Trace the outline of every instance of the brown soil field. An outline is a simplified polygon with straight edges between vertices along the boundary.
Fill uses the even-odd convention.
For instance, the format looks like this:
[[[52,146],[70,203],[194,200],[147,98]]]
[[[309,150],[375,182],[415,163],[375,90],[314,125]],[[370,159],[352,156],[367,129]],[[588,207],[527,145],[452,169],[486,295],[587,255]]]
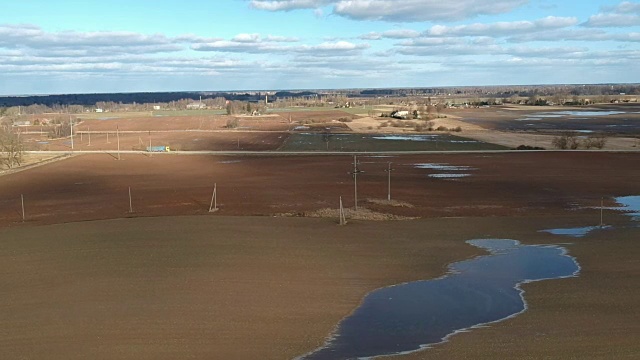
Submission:
[[[158,154],[151,157],[125,154],[119,162],[109,155],[83,155],[0,177],[0,346],[6,358],[84,359],[89,358],[130,359],[292,358],[320,346],[338,322],[356,308],[366,293],[383,286],[441,276],[449,263],[483,253],[463,242],[475,238],[510,238],[533,244],[563,243],[583,267],[579,277],[523,285],[529,310],[520,316],[457,336],[445,343],[406,358],[567,358],[594,359],[636,357],[640,352],[637,310],[640,284],[639,248],[640,228],[630,226],[628,218],[608,209],[604,221],[616,227],[577,240],[538,232],[547,228],[588,226],[599,223],[598,205],[603,196],[609,206],[614,196],[638,195],[639,154],[547,152],[470,155],[411,155],[388,157],[360,156],[360,169],[365,171],[358,179],[360,205],[380,212],[424,218],[419,220],[382,222],[352,221],[342,228],[332,219],[287,218],[278,214],[301,215],[324,208],[336,208],[341,195],[348,207],[354,204],[351,156],[245,156],[229,157]],[[469,177],[449,180],[428,176],[442,171],[414,167],[422,163],[468,166]],[[385,207],[387,178],[387,162],[393,162],[392,197],[414,207]],[[207,212],[213,183],[217,183],[219,212]],[[26,222],[21,222],[20,193],[25,195]],[[129,213],[128,187],[132,189],[133,213]]]
[[[449,263],[483,254],[463,241],[475,238],[508,238],[539,244],[563,242],[565,238],[536,232],[547,227],[584,223],[585,217],[568,214],[562,217],[552,216],[425,219],[399,222],[355,222],[343,228],[326,219],[204,216],[125,219],[0,230],[0,318],[0,345],[5,358],[58,359],[106,358],[111,359],[289,359],[320,346],[340,319],[352,312],[366,293],[383,286],[441,276]],[[529,310],[520,316],[452,337],[449,342],[406,357],[451,359],[486,358],[577,358],[582,359],[633,358],[639,353],[637,311],[640,270],[638,266],[638,228],[624,228],[574,240],[567,247],[583,267],[579,277],[524,285]],[[617,216],[609,219],[621,225],[626,221]]]
[[[101,120],[83,120],[81,124],[76,127],[76,131],[108,131],[115,132],[117,127],[122,131],[173,131],[196,130],[221,130],[226,129],[228,119],[238,119],[238,126],[243,129],[249,130],[280,131],[284,131],[288,130],[289,126],[288,122],[279,117],[235,117],[224,115],[217,116],[177,116],[173,117],[165,116]]]
[[[275,150],[288,138],[289,132],[252,132],[228,130],[219,132],[209,131],[186,131],[139,133],[120,133],[120,150],[146,150],[151,139],[151,146],[168,146],[174,151],[223,150],[244,150],[248,151]],[[105,150],[117,151],[117,139],[115,133],[91,133],[91,144],[89,144],[89,134],[74,135],[74,150],[99,151]],[[36,135],[24,135],[26,147],[30,150],[53,151],[71,151],[70,139],[50,139]]]
[[[353,206],[353,180],[348,173],[352,168],[352,156],[248,156],[226,157],[165,154],[156,154],[152,156],[124,154],[121,161],[108,154],[78,156],[23,172],[0,177],[0,224],[9,225],[20,220],[20,195],[24,193],[29,223],[42,224],[132,216],[185,215],[207,213],[213,184],[217,183],[221,215],[260,215],[299,214],[324,208],[337,208],[340,195],[348,207]],[[376,211],[414,217],[486,216],[563,214],[567,211],[584,212],[580,207],[598,205],[601,198],[637,194],[640,177],[640,153],[589,153],[545,152],[466,155],[461,154],[408,155],[391,157],[359,156],[360,170],[365,171],[358,179],[358,194],[362,205]],[[411,203],[412,208],[365,204],[367,198],[384,199],[387,195],[387,162],[393,162],[392,195],[394,199]],[[468,177],[449,179],[429,177],[448,172],[414,167],[424,163],[470,167],[452,173],[467,173]],[[134,214],[128,214],[128,187],[132,187]]]

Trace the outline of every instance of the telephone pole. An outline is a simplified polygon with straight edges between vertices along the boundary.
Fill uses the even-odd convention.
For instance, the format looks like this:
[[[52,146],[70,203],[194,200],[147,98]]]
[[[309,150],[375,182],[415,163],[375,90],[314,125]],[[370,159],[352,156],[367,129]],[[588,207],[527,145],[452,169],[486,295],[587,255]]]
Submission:
[[[388,162],[388,168],[384,171],[388,173],[388,195],[387,200],[390,201],[391,201],[391,174],[394,169],[392,169],[391,165],[393,164],[390,162]]]
[[[120,160],[121,160],[120,153],[120,144],[119,133],[119,129],[118,125],[116,129],[117,139],[117,159]]]
[[[74,146],[73,129],[73,122],[71,118],[71,115],[69,115],[70,131],[71,145],[71,149],[74,150]]]
[[[357,211],[358,209],[358,197],[357,182],[357,178],[358,174],[363,173],[365,172],[360,170],[359,170],[358,166],[359,164],[357,160],[357,155],[354,155],[354,158],[353,163],[354,167],[353,172],[349,173],[353,176],[354,180],[354,210]]]

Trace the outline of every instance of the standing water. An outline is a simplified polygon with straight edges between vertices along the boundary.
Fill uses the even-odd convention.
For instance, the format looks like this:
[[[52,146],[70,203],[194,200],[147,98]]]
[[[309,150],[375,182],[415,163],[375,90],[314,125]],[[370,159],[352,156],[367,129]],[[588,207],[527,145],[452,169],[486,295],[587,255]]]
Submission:
[[[527,246],[513,240],[484,239],[467,241],[472,245],[488,250],[492,254],[452,264],[448,275],[437,279],[406,283],[376,290],[366,296],[361,306],[339,324],[335,332],[323,347],[301,357],[303,359],[343,359],[364,358],[413,352],[444,341],[457,332],[483,324],[499,321],[516,315],[526,310],[527,306],[519,285],[527,282],[576,276],[581,269],[575,259],[567,255],[564,248],[556,246]]]

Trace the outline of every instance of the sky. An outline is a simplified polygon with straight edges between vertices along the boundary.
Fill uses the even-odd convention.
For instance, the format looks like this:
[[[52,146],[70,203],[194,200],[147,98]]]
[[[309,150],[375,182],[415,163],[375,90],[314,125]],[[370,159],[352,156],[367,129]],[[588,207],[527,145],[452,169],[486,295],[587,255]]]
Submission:
[[[640,1],[578,0],[319,0],[101,0],[0,0],[0,95],[132,92],[417,87],[500,85],[611,83],[640,83]]]

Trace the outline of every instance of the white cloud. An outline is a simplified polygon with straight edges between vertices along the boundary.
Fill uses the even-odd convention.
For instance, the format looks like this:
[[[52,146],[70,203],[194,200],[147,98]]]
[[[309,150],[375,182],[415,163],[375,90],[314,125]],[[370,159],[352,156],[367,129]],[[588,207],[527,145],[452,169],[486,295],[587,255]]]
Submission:
[[[495,0],[489,3],[483,0],[461,0],[453,1],[431,0],[405,0],[401,1],[387,0],[345,0],[337,2],[333,13],[354,19],[363,20],[378,20],[395,22],[412,21],[455,21],[482,15],[499,14],[509,12],[520,6],[526,4],[529,0]]]
[[[239,34],[232,38],[232,41],[236,42],[247,43],[255,43],[260,42],[260,35],[258,34]]]
[[[515,33],[528,33],[573,26],[578,23],[578,19],[574,17],[556,17],[550,16],[548,17],[532,21],[517,21],[509,22],[483,23],[478,23],[466,25],[452,26],[435,25],[425,32],[426,35],[435,36],[499,36],[512,35]]]
[[[395,39],[405,39],[416,38],[420,36],[420,32],[414,30],[406,29],[393,29],[395,30],[390,30],[382,32],[372,32],[359,36],[360,39],[367,40],[379,40],[384,38]]]
[[[288,11],[300,9],[315,9],[325,5],[331,4],[336,1],[328,0],[267,0],[269,1],[261,0],[252,0],[250,3],[251,6],[257,9],[271,11]]]
[[[107,31],[101,32],[80,32],[74,31],[46,32],[39,27],[32,25],[1,24],[0,29],[0,47],[9,48],[56,49],[83,50],[87,52],[101,53],[106,52],[133,53],[152,53],[177,52],[185,48],[181,43],[191,36],[171,38],[161,34],[148,35],[132,32]]]
[[[584,23],[584,26],[591,27],[627,27],[636,26],[640,25],[640,16],[631,14],[605,13],[601,13],[590,17],[587,22]]]
[[[381,33],[377,32],[369,32],[369,33],[362,35],[358,37],[359,39],[368,40],[381,40],[383,37]]]
[[[624,33],[609,33],[599,29],[576,28],[578,29],[562,29],[554,30],[531,34],[523,34],[517,35],[507,38],[507,41],[512,42],[525,42],[548,41],[578,41],[593,42],[606,41],[629,42],[640,42],[640,33],[636,32]]]
[[[614,6],[607,6],[603,7],[603,11],[623,14],[626,13],[635,13],[640,14],[640,2],[623,1],[619,4]]]
[[[312,53],[317,56],[338,56],[353,53],[360,53],[361,51],[370,47],[367,43],[357,44],[345,41],[326,42],[316,45],[282,45],[259,41],[247,41],[252,37],[240,36],[241,42],[234,39],[230,41],[222,40],[209,43],[195,44],[190,47],[194,50],[199,51],[232,52],[241,53],[251,53],[255,54],[266,53],[278,53],[282,54],[303,53]]]
[[[258,0],[253,0],[249,3],[253,8],[271,11],[288,11],[300,9],[314,9],[333,4],[333,13],[342,16],[357,20],[377,20],[395,22],[452,21],[465,19],[483,15],[490,15],[506,13],[528,3],[530,0],[493,0],[490,4],[483,0],[461,0],[453,1],[431,0],[293,0],[272,0],[268,1]]]
[[[623,27],[640,26],[640,3],[625,1],[615,6],[604,6],[601,13],[592,16],[582,25],[589,27]]]

